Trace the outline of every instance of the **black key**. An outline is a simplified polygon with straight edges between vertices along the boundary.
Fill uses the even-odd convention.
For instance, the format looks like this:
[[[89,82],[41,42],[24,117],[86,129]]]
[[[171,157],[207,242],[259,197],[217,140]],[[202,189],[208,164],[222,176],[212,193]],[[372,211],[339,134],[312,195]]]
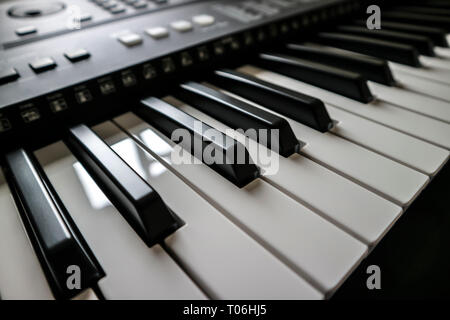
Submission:
[[[22,149],[18,149],[5,155],[6,175],[9,183],[23,222],[29,237],[38,256],[51,288],[56,298],[72,298],[85,289],[95,286],[104,273],[87,245],[81,237],[64,206],[42,171],[34,157]],[[68,286],[68,283],[73,284],[68,278],[71,274],[67,271],[69,267],[74,265],[80,268],[80,288]]]
[[[420,5],[414,6],[395,6],[393,9],[397,11],[409,12],[414,13],[432,15],[443,16],[450,17],[450,9],[440,8],[427,7],[425,3],[423,6],[418,6]]]
[[[299,151],[300,145],[289,124],[285,119],[220,92],[216,90],[195,82],[188,82],[180,85],[180,90],[173,94],[181,100],[200,110],[221,122],[227,125],[233,129],[242,129],[246,131],[247,136],[255,140],[273,150],[286,158]],[[271,143],[273,139],[277,140],[275,146]],[[264,129],[266,133],[261,134],[260,129]],[[274,133],[273,129],[277,129],[278,133]]]
[[[230,70],[217,70],[209,80],[215,85],[249,100],[253,101],[263,106],[273,110],[319,131],[325,132],[331,128],[333,124],[322,101],[313,97],[296,92],[239,72]]]
[[[312,62],[312,61],[294,58],[286,55],[276,54],[263,54],[259,54],[259,58],[256,64],[273,71],[311,84],[353,99],[366,103],[372,101],[373,97],[367,85],[366,79],[356,73]]]
[[[160,242],[184,224],[165,204],[157,192],[149,185],[131,168],[98,136],[89,128],[84,125],[79,125],[70,129],[66,143],[74,154],[96,182],[108,198],[116,207],[131,226],[149,247]]]
[[[394,22],[390,21],[385,21],[383,18],[382,27],[384,29],[405,32],[407,33],[421,35],[425,36],[431,39],[435,45],[443,47],[448,47],[448,42],[446,38],[446,31],[440,28],[436,28],[411,24]],[[358,20],[353,23],[362,26],[366,26],[366,20]]]
[[[172,133],[178,129],[185,129],[190,135],[191,140],[195,140],[201,142],[197,144],[185,141],[174,141],[186,149],[193,155],[234,184],[239,187],[243,187],[254,180],[259,177],[259,169],[252,161],[246,149],[242,144],[207,125],[179,109],[157,98],[151,97],[141,101],[140,107],[135,110],[136,113],[161,132],[168,137],[172,139]],[[204,153],[206,148],[214,151],[210,153]],[[214,152],[213,158],[207,157]],[[201,147],[197,150],[197,145]],[[215,159],[220,161],[211,161]]]
[[[367,37],[358,36],[339,33],[318,33],[314,39],[314,41],[323,44],[334,46],[343,49],[353,51],[403,64],[417,67],[421,66],[418,55],[418,51],[413,46],[380,40]]]
[[[295,44],[288,44],[284,50],[287,53],[298,58],[307,59],[315,62],[324,64],[358,73],[370,80],[390,86],[396,84],[387,62],[384,60],[372,57],[359,55],[351,55],[324,50],[320,48],[305,45]]]
[[[390,11],[386,12],[383,12],[383,19],[392,20],[396,22],[403,22],[434,27],[442,28],[449,32],[450,30],[450,17],[435,16],[431,15],[422,14],[406,12],[396,11]]]
[[[406,33],[397,31],[383,30],[370,30],[364,27],[352,26],[338,26],[337,31],[341,33],[348,33],[356,35],[379,39],[398,43],[407,44],[413,46],[417,49],[419,53],[429,56],[435,56],[432,40],[424,36],[417,35],[413,35]]]

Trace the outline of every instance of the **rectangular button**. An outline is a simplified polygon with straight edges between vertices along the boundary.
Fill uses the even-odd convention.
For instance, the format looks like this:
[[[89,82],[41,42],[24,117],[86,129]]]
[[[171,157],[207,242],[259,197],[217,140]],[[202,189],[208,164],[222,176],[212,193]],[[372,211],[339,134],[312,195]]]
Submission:
[[[33,26],[23,26],[25,27],[21,27],[15,30],[15,33],[19,36],[23,36],[35,33],[37,32],[37,28]]]
[[[77,50],[71,51],[64,54],[65,57],[72,62],[77,62],[86,59],[90,57],[90,53],[87,50],[83,49],[79,49]]]
[[[166,28],[162,27],[153,27],[155,28],[150,28],[145,30],[146,33],[153,38],[156,39],[164,38],[169,36],[169,32]]]
[[[0,85],[16,80],[20,76],[16,69],[12,68],[3,68],[5,69],[0,69]]]
[[[215,20],[214,16],[203,14],[195,16],[192,18],[193,22],[201,26],[208,26],[214,24]]]
[[[171,23],[171,27],[176,30],[180,32],[186,32],[192,30],[192,23],[191,23],[188,21],[183,20],[179,20]]]
[[[49,57],[45,57],[47,58],[41,58],[37,59],[30,63],[29,64],[31,68],[32,68],[34,72],[38,73],[52,69],[56,67],[57,65],[55,61],[51,58]]]
[[[129,47],[135,46],[141,44],[143,41],[142,37],[137,34],[133,33],[129,33],[118,37],[118,39],[119,41],[126,46]]]

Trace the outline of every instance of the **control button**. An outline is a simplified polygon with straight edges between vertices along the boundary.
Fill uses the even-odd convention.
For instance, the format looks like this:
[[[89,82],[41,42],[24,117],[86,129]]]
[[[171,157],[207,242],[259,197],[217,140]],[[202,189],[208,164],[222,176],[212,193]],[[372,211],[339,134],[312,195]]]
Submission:
[[[72,62],[77,62],[86,59],[90,57],[90,53],[87,50],[83,49],[79,49],[70,52],[66,52],[64,55],[66,58]]]
[[[195,16],[192,18],[193,22],[201,26],[208,26],[214,24],[215,20],[214,16],[203,14]]]
[[[4,69],[0,69],[0,85],[13,81],[19,78],[20,75],[19,74],[16,69],[12,68],[6,68]]]
[[[159,39],[170,36],[169,35],[169,30],[163,27],[153,27],[155,28],[150,28],[145,30],[146,33],[150,36],[155,39]]]
[[[193,60],[191,55],[187,52],[182,52],[180,56],[180,61],[182,66],[185,67],[189,66],[193,64]]]
[[[121,5],[117,5],[116,7],[109,9],[110,12],[114,14],[118,14],[126,12],[126,8],[125,7]]]
[[[206,46],[202,46],[197,49],[197,54],[198,58],[200,61],[204,61],[208,60],[210,56],[209,53],[208,48]]]
[[[104,80],[99,80],[99,84],[100,90],[103,95],[107,95],[115,92],[116,90],[115,86],[113,81],[108,79],[102,79]]]
[[[8,11],[8,15],[13,17],[26,18],[37,18],[56,13],[65,10],[65,4],[58,1],[31,1],[33,2],[19,4],[12,7]]]
[[[136,77],[132,71],[124,71],[121,76],[124,87],[129,87],[133,86],[137,84],[137,80]]]
[[[10,130],[12,126],[11,125],[10,121],[6,118],[0,118],[0,132],[4,132]]]
[[[214,53],[219,56],[223,55],[225,52],[225,48],[222,42],[217,42],[213,45],[214,49]]]
[[[33,122],[40,119],[41,116],[39,112],[36,108],[32,108],[21,112],[21,116],[24,122],[27,123]]]
[[[32,68],[34,72],[38,73],[52,69],[56,67],[57,65],[55,61],[51,58],[49,57],[45,57],[47,58],[41,58],[37,59],[30,63],[29,64],[31,68]]]
[[[123,44],[128,47],[130,47],[138,45],[142,43],[143,41],[142,37],[140,35],[133,33],[129,33],[118,37],[118,40]]]
[[[52,111],[52,112],[57,113],[67,109],[68,107],[66,102],[64,98],[57,98],[59,99],[55,99],[49,102],[50,107]]]
[[[78,17],[76,19],[81,22],[86,22],[92,20],[92,15],[88,13],[83,13],[85,14],[82,14]]]
[[[149,80],[155,78],[157,74],[155,68],[150,64],[145,64],[142,70],[144,79]]]
[[[246,32],[244,35],[244,43],[246,46],[250,46],[253,45],[254,41],[254,40],[253,36],[251,32]]]
[[[174,71],[175,71],[175,65],[172,59],[173,58],[168,57],[163,59],[162,60],[162,69],[164,73],[170,73]]]
[[[108,9],[110,9],[118,6],[118,2],[113,0],[109,0],[111,1],[106,1],[101,4],[103,8]]]
[[[138,1],[137,1],[132,4],[134,8],[138,9],[142,9],[147,7],[148,6],[147,2],[143,1],[145,0],[140,0]]]
[[[77,101],[79,104],[83,104],[92,100],[92,96],[89,90],[87,89],[83,89],[75,92],[75,96]]]
[[[23,26],[25,27],[21,27],[15,30],[15,33],[19,36],[23,36],[35,33],[37,32],[37,28],[33,26]]]
[[[176,30],[180,32],[186,32],[192,30],[193,27],[191,22],[184,20],[180,20],[171,23],[171,27]]]

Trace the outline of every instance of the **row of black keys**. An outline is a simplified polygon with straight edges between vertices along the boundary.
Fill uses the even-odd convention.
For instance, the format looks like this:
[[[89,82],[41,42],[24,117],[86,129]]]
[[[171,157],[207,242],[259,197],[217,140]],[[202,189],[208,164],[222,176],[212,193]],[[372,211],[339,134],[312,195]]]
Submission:
[[[5,155],[5,172],[24,222],[55,296],[64,298],[73,297],[78,291],[68,290],[65,285],[66,265],[76,264],[82,268],[82,290],[93,286],[105,274],[81,236],[55,191],[32,155],[20,149]],[[69,147],[111,201],[148,246],[156,244],[184,224],[164,203],[163,199],[104,142],[88,127],[81,125],[68,130],[66,142]],[[347,56],[322,52],[312,47],[291,43],[284,48],[282,53],[261,53],[255,63],[275,71],[348,96],[366,91],[362,88],[366,78],[387,84],[393,84],[385,80],[392,79],[386,61],[372,58]],[[286,120],[200,83],[189,82],[181,85],[174,93],[176,97],[235,129],[279,129],[279,152],[285,158],[299,150],[299,143]],[[207,81],[264,106],[322,132],[329,130],[332,126],[332,122],[322,102],[318,99],[295,92],[231,70],[220,70],[213,73]],[[170,138],[174,129],[184,128],[192,135],[203,139],[203,148],[213,143],[215,151],[227,157],[229,148],[243,149],[238,142],[217,132],[213,136],[223,136],[223,140],[211,139],[206,130],[215,130],[204,123],[200,130],[193,124],[196,119],[164,101],[152,97],[142,101],[136,111],[139,115],[164,134]],[[245,163],[239,165],[232,161],[209,165],[217,172],[240,188],[258,177],[259,171],[247,154]],[[342,66],[345,61],[357,73],[347,72],[328,66],[336,64]],[[258,135],[249,138],[260,140]]]
[[[86,288],[95,288],[95,284],[105,273],[84,241],[54,189],[32,153],[21,148],[7,154],[4,159],[4,172],[29,235],[51,287],[56,297],[69,298]],[[135,172],[95,133],[84,124],[69,129],[64,140],[66,144],[113,204],[147,245],[152,246],[160,242],[184,224],[166,205],[156,191]],[[237,158],[218,164],[207,164],[239,188],[259,177],[259,169],[251,160],[245,147],[235,140],[203,123],[200,128],[194,124],[196,119],[174,106],[153,96],[141,101],[135,112],[169,138],[174,130],[181,128],[187,130],[193,138],[201,138],[203,142],[201,152],[208,146],[213,145],[214,151],[227,157],[231,154],[236,157],[243,149],[246,155],[244,163],[238,164]],[[280,137],[280,155],[287,157],[299,150],[299,143],[286,120],[197,82],[189,82],[181,85],[174,95],[234,128],[278,129]],[[275,110],[292,115],[324,132],[331,126],[331,121],[321,101],[265,82],[231,70],[215,71],[215,79],[223,85],[229,84],[240,89],[248,88],[245,96],[259,102],[262,96],[272,102]],[[80,265],[82,277],[81,290],[70,290],[65,286],[67,265]],[[197,151],[191,148],[191,152],[194,156]],[[257,135],[253,139],[260,140]]]

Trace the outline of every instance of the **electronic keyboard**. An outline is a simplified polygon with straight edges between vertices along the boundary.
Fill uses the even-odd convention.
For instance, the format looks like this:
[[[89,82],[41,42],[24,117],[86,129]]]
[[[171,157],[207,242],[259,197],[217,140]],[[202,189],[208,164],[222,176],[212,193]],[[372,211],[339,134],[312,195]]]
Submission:
[[[75,0],[23,1],[0,1],[0,299],[162,299],[173,300],[234,299],[318,299],[377,296],[366,284],[369,264],[381,269],[382,289],[416,290],[413,280],[441,278],[441,287],[450,284],[448,276],[438,272],[449,266],[448,207],[448,162],[450,146],[450,2],[439,0],[377,3],[381,9],[381,29],[369,28],[367,7],[373,3],[351,0]],[[438,297],[448,293],[432,280],[429,285]],[[417,276],[429,266],[441,266],[423,278]]]

